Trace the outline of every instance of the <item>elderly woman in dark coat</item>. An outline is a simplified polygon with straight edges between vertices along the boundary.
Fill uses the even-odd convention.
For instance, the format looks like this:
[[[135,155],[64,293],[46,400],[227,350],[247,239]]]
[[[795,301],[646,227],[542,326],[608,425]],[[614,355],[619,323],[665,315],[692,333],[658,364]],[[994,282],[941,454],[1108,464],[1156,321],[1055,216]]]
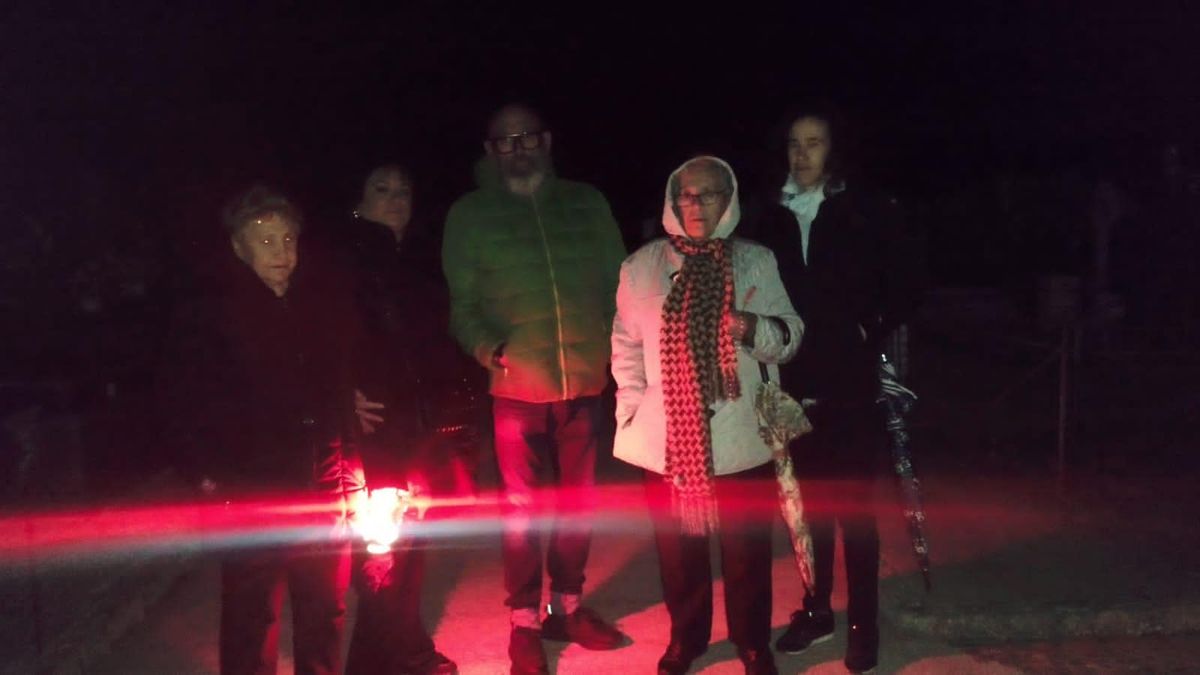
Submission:
[[[289,501],[327,503],[335,513],[361,485],[351,451],[343,442],[352,413],[348,365],[353,319],[317,280],[306,276],[296,248],[302,221],[300,212],[283,194],[258,186],[241,195],[228,208],[224,219],[231,252],[222,262],[222,283],[177,308],[161,377],[167,433],[182,452],[181,469],[204,492],[235,503],[241,498],[272,495]],[[289,588],[293,611],[295,672],[307,675],[340,674],[340,648],[344,619],[344,596],[349,580],[349,550],[344,538],[331,536],[333,522],[320,521],[303,531],[230,553],[223,562],[221,578],[220,665],[223,675],[274,673],[283,587]]]

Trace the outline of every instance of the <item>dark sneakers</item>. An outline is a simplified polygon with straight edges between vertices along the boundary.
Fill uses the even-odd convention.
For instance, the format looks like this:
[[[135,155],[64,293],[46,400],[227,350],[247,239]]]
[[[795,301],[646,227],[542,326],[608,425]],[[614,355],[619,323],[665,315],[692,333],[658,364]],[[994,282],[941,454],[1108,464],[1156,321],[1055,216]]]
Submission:
[[[627,636],[604,620],[590,608],[581,607],[569,615],[552,614],[543,619],[541,635],[544,639],[563,642],[573,642],[588,650],[612,650],[630,643]]]
[[[524,627],[513,627],[510,633],[510,639],[508,651],[511,662],[511,675],[548,675],[548,666],[541,640],[541,634],[537,629]]]
[[[802,610],[793,612],[789,626],[783,635],[776,641],[775,650],[790,654],[798,654],[803,652],[812,645],[822,643],[832,638],[834,630],[834,616],[831,610],[819,610],[811,611]]]
[[[879,637],[878,628],[874,625],[850,625],[847,637],[847,649],[844,664],[850,673],[869,673],[877,666]]]
[[[659,660],[657,668],[658,675],[686,675],[693,661],[705,652],[706,648],[692,650],[677,642],[671,642],[663,656]]]

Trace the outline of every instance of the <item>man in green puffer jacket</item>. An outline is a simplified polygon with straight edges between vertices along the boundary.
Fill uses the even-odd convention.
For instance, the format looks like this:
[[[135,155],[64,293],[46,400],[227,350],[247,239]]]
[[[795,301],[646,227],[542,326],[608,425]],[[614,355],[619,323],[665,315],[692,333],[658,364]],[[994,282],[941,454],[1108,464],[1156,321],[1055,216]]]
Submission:
[[[626,642],[625,636],[580,603],[591,533],[585,512],[592,506],[597,435],[602,416],[599,396],[607,384],[611,330],[619,268],[626,254],[618,228],[603,194],[588,185],[555,177],[550,164],[551,135],[536,112],[522,105],[507,105],[492,116],[484,145],[487,155],[476,169],[480,188],[457,200],[448,214],[443,243],[443,268],[451,294],[451,330],[462,347],[490,371],[496,453],[509,507],[503,542],[505,581],[512,626],[509,649],[513,673],[547,673],[541,638],[575,642],[588,649],[612,649]],[[550,537],[546,563],[550,578],[551,601],[545,622],[541,621],[542,557],[539,532],[531,529],[539,467],[555,467],[555,486],[570,497],[558,520],[570,519],[569,528],[556,525]]]

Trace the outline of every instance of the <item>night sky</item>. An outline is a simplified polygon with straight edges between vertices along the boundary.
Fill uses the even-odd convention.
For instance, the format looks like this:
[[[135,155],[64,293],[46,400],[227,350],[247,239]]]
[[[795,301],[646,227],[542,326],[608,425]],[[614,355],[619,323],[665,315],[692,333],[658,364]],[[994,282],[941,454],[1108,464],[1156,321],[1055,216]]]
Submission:
[[[1194,151],[1200,108],[1195,11],[1178,1],[1149,9],[1129,3],[958,3],[935,9],[901,2],[886,10],[824,8],[837,3],[661,7],[649,2],[618,9],[592,3],[523,8],[516,3],[393,2],[378,8],[311,9],[306,3],[248,8],[220,3],[23,3],[0,10],[3,33],[3,177],[9,195],[0,206],[6,229],[31,217],[50,223],[71,223],[74,235],[101,241],[133,223],[163,236],[205,237],[226,197],[258,177],[291,189],[310,212],[330,219],[354,206],[364,170],[377,160],[399,158],[416,169],[419,217],[437,224],[451,200],[471,187],[470,166],[481,152],[482,124],[491,110],[508,99],[524,99],[543,109],[555,134],[555,159],[561,174],[595,183],[607,194],[628,235],[639,219],[656,215],[666,174],[691,152],[708,151],[728,156],[747,183],[784,159],[767,151],[772,126],[789,103],[814,94],[839,101],[857,125],[861,164],[873,179],[909,200],[920,201],[996,174],[1079,170],[1129,180],[1154,165],[1154,150],[1170,139]]]

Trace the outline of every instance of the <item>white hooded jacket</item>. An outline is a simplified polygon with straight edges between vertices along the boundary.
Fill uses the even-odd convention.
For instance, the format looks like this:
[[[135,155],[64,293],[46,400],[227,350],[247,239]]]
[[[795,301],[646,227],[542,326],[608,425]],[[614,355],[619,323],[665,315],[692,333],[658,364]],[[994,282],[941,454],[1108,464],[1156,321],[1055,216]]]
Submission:
[[[660,340],[663,307],[675,275],[682,267],[683,257],[665,237],[646,244],[625,260],[621,266],[612,339],[612,371],[617,384],[614,456],[626,462],[660,474],[665,472],[666,422],[661,381]],[[743,394],[737,399],[716,401],[711,419],[714,474],[726,475],[754,468],[772,460],[771,451],[759,436],[753,396],[761,379],[759,362],[767,363],[771,380],[779,381],[777,363],[788,361],[796,352],[805,330],[784,289],[773,254],[767,248],[747,240],[733,239],[732,256],[736,309],[759,315],[753,348],[738,344],[738,374]],[[737,183],[733,178],[733,195],[712,236],[729,239],[740,218]],[[672,204],[669,178],[664,201],[662,224],[667,234],[686,236]],[[732,169],[724,160],[708,157],[726,168],[733,177]],[[672,179],[688,164],[691,160],[672,172]]]

